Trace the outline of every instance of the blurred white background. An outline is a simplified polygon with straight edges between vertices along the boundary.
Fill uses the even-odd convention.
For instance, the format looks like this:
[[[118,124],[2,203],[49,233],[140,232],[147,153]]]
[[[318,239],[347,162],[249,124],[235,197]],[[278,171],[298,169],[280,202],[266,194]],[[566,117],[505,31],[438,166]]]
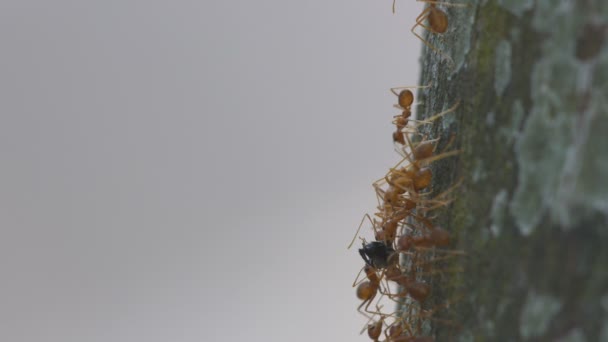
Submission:
[[[417,84],[420,43],[409,31],[423,5],[412,0],[399,0],[396,15],[391,14],[391,0],[322,1],[318,0],[198,1],[119,0],[79,1],[4,0],[0,4],[0,159],[0,341],[123,342],[264,341],[368,341],[357,333],[366,321],[355,311],[359,303],[351,284],[362,263],[356,249],[345,250],[364,213],[373,210],[376,200],[370,184],[398,160],[391,142],[394,97],[388,87]]]

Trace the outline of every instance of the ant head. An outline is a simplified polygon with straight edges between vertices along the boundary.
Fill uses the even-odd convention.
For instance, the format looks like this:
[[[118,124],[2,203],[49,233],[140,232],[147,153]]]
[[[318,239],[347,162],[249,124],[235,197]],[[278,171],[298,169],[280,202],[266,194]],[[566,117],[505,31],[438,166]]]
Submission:
[[[359,249],[359,252],[366,264],[374,268],[379,269],[386,268],[390,263],[391,256],[396,252],[392,247],[381,241],[374,241],[369,243],[363,243],[363,247]]]

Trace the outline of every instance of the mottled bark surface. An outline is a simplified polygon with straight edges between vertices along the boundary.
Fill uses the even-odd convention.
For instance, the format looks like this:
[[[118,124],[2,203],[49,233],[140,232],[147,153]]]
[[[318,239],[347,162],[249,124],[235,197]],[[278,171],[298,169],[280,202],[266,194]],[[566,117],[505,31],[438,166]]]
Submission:
[[[459,157],[440,161],[434,167],[437,190],[444,189],[461,177],[465,179],[452,206],[441,213],[440,222],[456,235],[454,247],[466,251],[467,256],[451,263],[450,267],[462,266],[464,271],[445,275],[433,291],[433,303],[438,304],[464,296],[458,302],[435,316],[458,322],[459,329],[434,322],[433,332],[439,341],[608,341],[608,46],[608,0],[556,1],[492,0],[475,2],[471,8],[446,7],[450,21],[449,31],[441,37],[429,34],[429,42],[454,59],[454,68],[436,52],[425,48],[421,58],[423,68],[420,84],[433,84],[432,88],[419,91],[419,115],[428,116],[446,109],[460,99],[459,109],[428,128],[432,135],[446,137],[455,132],[456,145],[464,151]]]

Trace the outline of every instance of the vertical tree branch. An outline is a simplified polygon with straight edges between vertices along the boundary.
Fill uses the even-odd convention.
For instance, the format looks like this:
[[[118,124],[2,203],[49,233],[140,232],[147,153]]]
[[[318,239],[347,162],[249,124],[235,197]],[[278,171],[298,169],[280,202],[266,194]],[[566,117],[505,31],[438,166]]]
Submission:
[[[466,271],[448,276],[453,287],[434,287],[437,304],[463,294],[463,299],[442,314],[462,326],[460,331],[435,324],[434,331],[439,341],[451,340],[458,334],[461,340],[551,340],[582,337],[588,341],[608,340],[608,55],[608,2],[600,0],[575,1],[490,0],[475,2],[471,8],[438,6],[448,11],[449,31],[442,35],[428,34],[427,41],[454,59],[455,69],[435,51],[424,48],[421,60],[423,67],[420,84],[432,83],[433,87],[419,91],[419,114],[427,118],[461,100],[457,113],[441,119],[428,129],[431,135],[446,138],[454,133],[463,152],[459,158],[446,159],[435,164],[436,189],[444,189],[462,176],[464,183],[442,221],[457,237],[454,247],[465,250],[468,256],[459,261]]]

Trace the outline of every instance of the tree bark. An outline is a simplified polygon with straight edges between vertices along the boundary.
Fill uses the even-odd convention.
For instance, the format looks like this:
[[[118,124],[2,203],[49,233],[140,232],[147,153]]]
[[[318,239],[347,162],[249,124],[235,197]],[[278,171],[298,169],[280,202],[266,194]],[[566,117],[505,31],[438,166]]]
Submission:
[[[458,157],[442,160],[432,165],[435,177],[434,191],[442,191],[461,178],[465,181],[454,194],[455,202],[440,214],[439,223],[450,230],[456,239],[453,248],[463,250],[468,254],[455,262],[465,270],[447,275],[433,287],[434,304],[456,302],[435,317],[456,322],[457,329],[444,324],[432,323],[436,340],[487,341],[608,341],[608,98],[608,51],[606,40],[608,33],[608,1],[491,0],[475,2],[470,8],[437,5],[448,13],[449,29],[445,34],[426,34],[429,43],[453,59],[453,66],[438,52],[425,47],[421,59],[422,71],[420,84],[433,84],[430,88],[418,91],[418,115],[426,118],[461,101],[457,110],[425,128],[430,136],[442,138],[442,145],[453,134],[462,153]]]

